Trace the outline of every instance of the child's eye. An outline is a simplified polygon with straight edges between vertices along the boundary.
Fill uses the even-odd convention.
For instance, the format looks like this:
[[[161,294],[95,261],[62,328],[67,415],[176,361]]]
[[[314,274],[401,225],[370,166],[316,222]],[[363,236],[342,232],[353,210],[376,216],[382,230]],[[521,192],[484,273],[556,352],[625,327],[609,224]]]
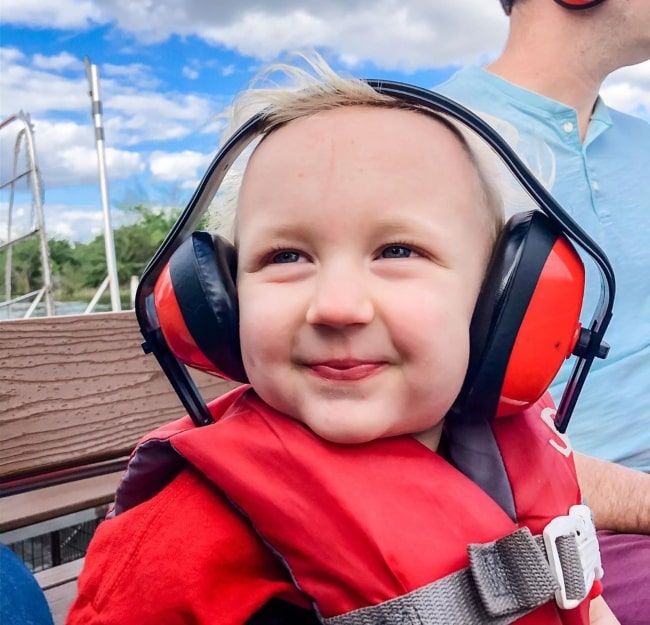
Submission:
[[[417,254],[414,250],[407,246],[403,245],[390,245],[382,249],[381,253],[381,257],[388,259],[404,258],[408,258]]]
[[[298,262],[301,258],[301,254],[295,251],[287,250],[283,250],[273,254],[270,258],[270,263],[276,264],[289,263],[294,263]]]

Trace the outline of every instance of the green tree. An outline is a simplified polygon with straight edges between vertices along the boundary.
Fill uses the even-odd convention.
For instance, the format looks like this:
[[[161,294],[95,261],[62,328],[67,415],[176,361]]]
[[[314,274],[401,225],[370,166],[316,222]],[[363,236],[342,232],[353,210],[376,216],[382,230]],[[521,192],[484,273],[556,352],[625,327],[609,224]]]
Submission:
[[[75,250],[73,245],[70,241],[63,239],[50,239],[48,243],[51,267],[52,271],[52,279],[57,299],[61,300],[65,300],[73,298],[79,284],[81,275],[80,264],[75,255]]]
[[[139,276],[177,219],[178,211],[166,214],[141,205],[137,205],[127,210],[135,215],[135,222],[115,229],[113,233],[117,266],[118,280],[122,285],[126,285],[133,274]],[[82,270],[82,287],[97,287],[107,274],[107,268],[105,255],[104,234],[98,236],[88,244],[75,246],[75,256]]]
[[[125,288],[133,274],[139,276],[177,219],[179,211],[165,213],[156,211],[141,204],[126,210],[133,215],[133,223],[115,229],[113,234],[119,283]],[[75,293],[83,289],[96,289],[106,277],[107,269],[103,233],[86,244],[78,243],[73,244],[66,240],[50,239],[48,243],[53,282],[59,299],[75,298]],[[42,269],[38,239],[34,237],[13,245],[12,264],[12,295],[17,296],[39,289],[42,285]],[[4,283],[6,259],[6,249],[0,253],[0,280]]]
[[[38,289],[42,283],[42,267],[40,251],[40,243],[37,237],[31,237],[11,245],[11,287],[12,297],[25,294]],[[5,270],[10,248],[4,248],[0,256],[0,266],[2,285],[2,297],[4,300],[5,288]]]
[[[118,266],[118,273],[120,282],[129,280],[132,275],[140,275],[149,261],[168,233],[177,219],[178,211],[168,214],[153,211],[146,207],[139,205],[130,210],[135,212],[139,219],[134,224],[122,227],[115,231],[115,241],[116,255],[119,259]]]

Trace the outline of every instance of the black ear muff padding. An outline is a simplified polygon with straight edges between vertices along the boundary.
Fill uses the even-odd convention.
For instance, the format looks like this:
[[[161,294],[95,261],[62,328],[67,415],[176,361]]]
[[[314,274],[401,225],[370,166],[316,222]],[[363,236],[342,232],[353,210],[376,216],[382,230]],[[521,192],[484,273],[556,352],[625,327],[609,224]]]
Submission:
[[[239,381],[247,381],[242,361],[239,337],[239,320],[237,294],[235,285],[236,267],[236,252],[233,246],[223,238],[205,231],[196,231],[178,247],[170,259],[169,270],[175,296],[187,328],[198,348],[215,367],[214,373]]]
[[[470,330],[470,356],[468,369],[462,389],[449,417],[467,420],[490,420],[496,416],[508,365],[520,328],[544,266],[559,235],[558,230],[544,214],[537,210],[514,215],[506,224],[496,244],[475,308]]]

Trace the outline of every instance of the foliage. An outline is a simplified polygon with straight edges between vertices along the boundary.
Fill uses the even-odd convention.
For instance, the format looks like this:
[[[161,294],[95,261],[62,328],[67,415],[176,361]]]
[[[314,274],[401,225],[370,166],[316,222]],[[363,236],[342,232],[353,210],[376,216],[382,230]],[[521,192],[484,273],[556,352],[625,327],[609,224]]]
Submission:
[[[39,288],[42,283],[42,278],[40,256],[40,244],[37,238],[33,237],[24,240],[13,246],[11,250],[7,248],[3,249],[0,258],[0,273],[2,281],[2,296],[4,300],[5,292],[6,262],[10,254],[11,261],[11,293],[13,297],[30,292]]]
[[[52,277],[56,293],[56,298],[60,300],[73,299],[77,293],[86,289],[97,289],[107,274],[104,237],[103,233],[86,244],[51,238],[48,243]],[[134,223],[115,229],[113,234],[119,284],[127,288],[131,275],[139,276],[175,222],[179,211],[168,214],[157,212],[145,206],[139,205],[128,209],[136,218]],[[13,244],[11,254],[11,276],[12,298],[39,289],[42,285],[40,246],[37,236]],[[0,283],[2,287],[1,300],[5,295],[5,272],[8,249],[0,251]]]

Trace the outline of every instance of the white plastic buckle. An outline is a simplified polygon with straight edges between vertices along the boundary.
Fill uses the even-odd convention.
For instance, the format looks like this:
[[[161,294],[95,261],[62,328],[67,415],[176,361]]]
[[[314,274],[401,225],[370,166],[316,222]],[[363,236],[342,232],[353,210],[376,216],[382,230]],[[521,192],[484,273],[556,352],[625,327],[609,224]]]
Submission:
[[[544,541],[551,570],[560,587],[555,593],[558,606],[563,609],[572,609],[578,606],[589,593],[595,580],[602,579],[603,571],[598,542],[590,508],[584,505],[575,505],[570,508],[568,515],[555,518],[546,526],[543,532]],[[569,599],[566,592],[565,579],[556,543],[558,536],[574,535],[576,540],[584,578],[586,595],[578,599]]]

